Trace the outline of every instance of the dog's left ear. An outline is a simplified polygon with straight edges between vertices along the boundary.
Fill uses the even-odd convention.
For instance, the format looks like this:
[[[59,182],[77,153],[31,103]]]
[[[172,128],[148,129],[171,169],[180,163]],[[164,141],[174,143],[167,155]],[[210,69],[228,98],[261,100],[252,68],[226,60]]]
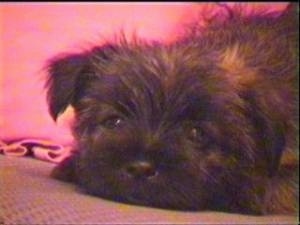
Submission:
[[[88,54],[74,54],[60,57],[53,59],[48,65],[48,74],[49,74],[46,86],[47,86],[47,99],[50,113],[53,119],[56,120],[59,114],[65,111],[66,108],[71,104],[71,105],[75,103],[78,94],[83,87],[84,77],[88,75]]]

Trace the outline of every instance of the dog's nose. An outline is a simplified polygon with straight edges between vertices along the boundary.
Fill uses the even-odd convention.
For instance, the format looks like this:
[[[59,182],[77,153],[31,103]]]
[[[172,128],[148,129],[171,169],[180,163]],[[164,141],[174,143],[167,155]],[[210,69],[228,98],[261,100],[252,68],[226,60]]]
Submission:
[[[136,161],[131,163],[126,167],[126,169],[127,173],[131,176],[137,178],[148,178],[156,175],[157,173],[153,164],[147,161]]]

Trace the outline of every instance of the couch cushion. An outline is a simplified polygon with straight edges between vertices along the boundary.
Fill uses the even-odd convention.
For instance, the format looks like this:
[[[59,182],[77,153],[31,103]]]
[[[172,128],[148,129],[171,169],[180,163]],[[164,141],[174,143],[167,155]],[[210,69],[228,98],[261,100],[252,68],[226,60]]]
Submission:
[[[54,165],[52,163],[41,161],[28,157],[12,157],[0,155],[0,224],[101,224],[105,223],[112,224],[119,223],[123,224],[146,223],[156,224],[160,223],[181,224],[194,224],[215,223],[231,224],[235,223],[242,224],[252,224],[256,223],[271,224],[297,224],[297,218],[289,216],[248,216],[233,214],[210,212],[182,212],[134,206],[112,202],[95,197],[82,194],[73,184],[61,182],[50,178],[49,174]]]

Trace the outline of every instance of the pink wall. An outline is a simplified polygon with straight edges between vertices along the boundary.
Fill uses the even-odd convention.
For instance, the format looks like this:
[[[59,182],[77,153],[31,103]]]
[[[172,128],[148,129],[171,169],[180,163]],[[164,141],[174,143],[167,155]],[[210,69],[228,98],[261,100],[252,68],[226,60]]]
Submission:
[[[147,3],[132,4],[126,3],[91,3],[87,4],[77,3],[71,4],[47,3],[0,3],[0,139],[5,140],[28,138],[46,138],[64,144],[69,143],[72,139],[70,135],[68,119],[64,119],[55,124],[50,117],[48,113],[45,98],[45,92],[43,88],[45,73],[42,69],[46,60],[60,52],[73,51],[90,46],[90,43],[101,43],[103,38],[109,38],[118,33],[121,28],[130,33],[135,29],[139,36],[150,39],[170,40],[175,37],[178,26],[196,15],[203,5],[176,3],[171,4]],[[274,8],[283,8],[286,3],[268,5]]]

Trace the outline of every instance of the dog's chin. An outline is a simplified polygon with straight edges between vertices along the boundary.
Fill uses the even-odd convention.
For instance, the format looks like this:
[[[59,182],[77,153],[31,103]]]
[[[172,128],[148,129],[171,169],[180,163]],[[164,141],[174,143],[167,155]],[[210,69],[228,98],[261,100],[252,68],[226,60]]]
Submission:
[[[154,176],[147,178],[133,178],[126,175],[107,174],[105,178],[101,177],[97,178],[99,182],[96,185],[93,181],[85,180],[79,181],[84,192],[108,200],[116,201],[121,203],[165,209],[189,211],[197,210],[201,209],[204,204],[199,197],[197,198],[193,195],[193,191],[189,190],[189,185],[181,184],[179,187],[167,181],[172,178],[164,178],[164,175],[156,174]]]
[[[204,207],[201,207],[201,203],[197,202],[182,202],[179,204],[176,200],[176,199],[161,198],[145,192],[137,193],[138,192],[132,193],[133,192],[124,194],[126,193],[121,194],[112,190],[108,193],[104,191],[99,190],[95,192],[88,189],[85,189],[86,193],[99,197],[106,200],[122,203],[137,206],[151,207],[153,208],[173,210],[188,211],[196,211],[204,209]]]

